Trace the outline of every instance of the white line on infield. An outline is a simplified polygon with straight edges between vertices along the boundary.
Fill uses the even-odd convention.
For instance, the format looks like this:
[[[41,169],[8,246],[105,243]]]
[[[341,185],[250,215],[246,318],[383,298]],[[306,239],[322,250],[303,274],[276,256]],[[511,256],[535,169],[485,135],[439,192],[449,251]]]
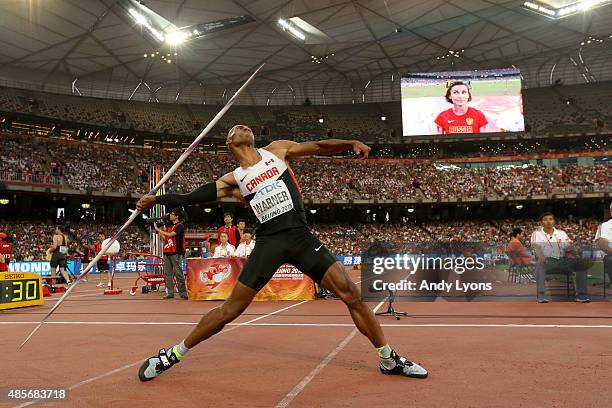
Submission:
[[[380,324],[384,327],[406,327],[459,328],[598,328],[611,329],[612,325],[567,324],[478,324],[474,323],[456,324],[450,323],[428,324],[414,324],[392,323],[390,324]],[[195,326],[198,322],[138,322],[116,321],[53,321],[44,323],[51,325],[95,325],[158,326],[173,326],[188,325]],[[241,323],[230,323],[226,326],[231,326],[238,327],[246,325],[256,327],[354,327],[354,323],[254,323],[255,320],[261,319],[273,315],[269,314]],[[39,323],[36,321],[0,321],[0,325],[34,325]],[[280,309],[277,313],[284,309]]]
[[[293,388],[276,406],[276,408],[285,408],[291,403],[296,396],[300,394],[307,385],[331,362],[339,352],[343,350],[356,334],[358,330],[355,327],[336,348],[316,367]],[[379,308],[383,305],[385,301],[381,301],[374,309],[373,312],[376,313]]]
[[[81,386],[94,382],[98,380],[115,374],[142,363],[144,360],[142,359],[138,361],[109,371],[97,376],[86,379],[70,386],[68,389],[72,390]],[[216,336],[236,329],[240,327],[276,314],[288,309],[295,307],[307,302],[306,300],[301,302],[297,303],[258,317],[242,323],[236,323],[234,326],[220,332]],[[13,408],[21,408],[35,404],[42,400],[34,400],[36,401],[30,401],[16,406]],[[46,322],[45,324],[53,323],[57,324],[57,322]],[[9,322],[0,322],[2,325]],[[189,323],[188,324],[194,325],[198,323]],[[34,323],[38,325],[38,322]],[[128,321],[123,323],[129,323]]]

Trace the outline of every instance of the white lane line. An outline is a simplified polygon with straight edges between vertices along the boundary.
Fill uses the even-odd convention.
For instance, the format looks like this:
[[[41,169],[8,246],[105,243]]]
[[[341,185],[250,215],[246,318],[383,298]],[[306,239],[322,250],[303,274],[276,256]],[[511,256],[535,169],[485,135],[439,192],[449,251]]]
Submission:
[[[436,328],[588,328],[586,329],[595,328],[611,329],[612,325],[565,324],[471,324],[469,323],[463,324],[441,323],[439,324],[381,324],[382,327],[408,327],[417,328],[421,327]],[[199,322],[138,322],[116,321],[52,321],[44,323],[51,325],[104,325],[147,326],[179,326],[183,325],[194,326]],[[253,323],[257,319],[261,319],[269,316],[265,315],[249,321],[241,323],[230,323],[226,326],[233,326],[238,327],[247,325],[253,327],[354,327],[354,323]],[[36,321],[0,321],[0,325],[34,325],[39,323]],[[222,331],[224,332],[229,331],[229,329]]]
[[[358,329],[354,328],[337,347],[322,360],[317,367],[316,367],[295,386],[276,406],[276,408],[285,408],[292,402],[294,398],[300,394],[303,390],[337,355],[339,353],[344,349],[357,333]],[[374,314],[385,303],[382,300],[374,309]]]
[[[72,390],[81,386],[92,383],[100,379],[105,378],[140,364],[145,360],[142,359],[138,361],[109,371],[97,376],[88,378],[70,386],[68,389]],[[222,331],[215,336],[229,332],[240,327],[276,314],[288,309],[295,307],[307,302],[306,300],[301,302],[297,303],[255,318],[243,323],[236,323],[234,326]],[[14,407],[15,408],[21,408],[35,404],[43,400],[33,400]],[[188,323],[194,325],[198,323]],[[49,324],[53,322],[45,322]],[[1,323],[9,323],[7,322],[0,322]]]

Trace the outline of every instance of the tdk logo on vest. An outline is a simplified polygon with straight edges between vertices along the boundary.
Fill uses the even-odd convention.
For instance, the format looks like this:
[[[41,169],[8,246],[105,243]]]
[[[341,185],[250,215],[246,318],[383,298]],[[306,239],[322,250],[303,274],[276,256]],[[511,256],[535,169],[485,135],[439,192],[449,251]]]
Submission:
[[[281,181],[276,181],[263,187],[256,193],[256,196],[261,195],[266,195],[275,190],[279,189],[279,188],[283,189],[284,183]]]
[[[246,187],[249,192],[253,191],[254,188],[262,182],[269,179],[274,177],[280,175],[279,171],[277,167],[272,167],[272,168],[260,174],[249,181],[246,185]]]

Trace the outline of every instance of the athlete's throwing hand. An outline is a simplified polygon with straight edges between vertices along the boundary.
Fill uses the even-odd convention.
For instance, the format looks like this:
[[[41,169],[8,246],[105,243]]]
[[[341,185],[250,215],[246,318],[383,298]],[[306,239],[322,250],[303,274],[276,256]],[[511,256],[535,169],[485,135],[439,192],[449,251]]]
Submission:
[[[371,149],[370,147],[359,141],[353,141],[353,147],[352,145],[353,150],[359,157],[363,159],[367,158]]]
[[[136,205],[137,210],[142,212],[144,210],[151,208],[155,204],[156,198],[155,196],[151,195],[143,195],[140,199]]]

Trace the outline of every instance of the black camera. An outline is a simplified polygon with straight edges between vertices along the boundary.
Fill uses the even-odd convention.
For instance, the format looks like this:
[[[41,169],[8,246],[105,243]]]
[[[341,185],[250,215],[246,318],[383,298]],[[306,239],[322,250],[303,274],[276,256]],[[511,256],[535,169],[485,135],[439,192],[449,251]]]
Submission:
[[[162,217],[159,217],[149,218],[145,220],[146,224],[150,226],[156,225],[159,227],[168,227],[172,226],[172,223],[169,218],[169,214],[167,214]]]

